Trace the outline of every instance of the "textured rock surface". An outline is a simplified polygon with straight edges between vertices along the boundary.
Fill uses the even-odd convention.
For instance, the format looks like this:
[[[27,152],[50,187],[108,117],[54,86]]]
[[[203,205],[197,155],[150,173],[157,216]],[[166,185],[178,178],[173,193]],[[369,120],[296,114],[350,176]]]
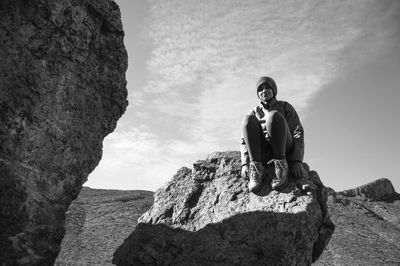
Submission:
[[[329,214],[336,227],[333,235],[327,246],[315,265],[400,265],[399,247],[400,239],[400,194],[387,195],[385,200],[377,201],[360,196],[348,197],[331,189],[327,188],[329,194],[328,199]],[[95,190],[83,188],[75,203],[71,205],[67,214],[66,227],[67,231],[62,243],[62,248],[55,265],[109,265],[111,255],[115,249],[132,231],[136,224],[135,219],[148,209],[153,197],[141,199],[140,195],[147,197],[142,191]]]
[[[0,0],[0,179],[0,261],[6,265],[52,265],[59,251],[59,245],[64,234],[64,225],[65,213],[70,203],[78,194],[88,175],[98,163],[102,154],[102,141],[105,136],[114,130],[117,120],[123,113],[127,105],[127,96],[125,74],[127,66],[127,55],[123,43],[123,33],[118,6],[114,2],[106,0],[35,0],[31,1],[15,0]]]
[[[66,225],[66,232],[61,245],[61,250],[56,260],[55,265],[59,266],[96,265],[111,265],[112,254],[123,241],[134,229],[137,224],[137,219],[146,211],[150,208],[153,203],[153,192],[147,191],[128,191],[108,190],[92,189],[84,187],[81,191],[77,199],[73,201],[67,212]]]
[[[328,205],[332,220],[336,226],[335,231],[329,243],[324,252],[315,265],[400,265],[400,195],[395,192],[390,181],[386,179],[380,179],[376,181],[357,188],[336,193],[331,190],[328,199]]]
[[[192,171],[187,168],[180,169],[171,181],[155,193],[155,202],[151,209],[142,216],[136,229],[124,243],[114,254],[113,263],[120,265],[272,265],[280,264],[291,265],[308,265],[319,256],[329,240],[334,227],[329,218],[326,205],[326,190],[315,171],[309,171],[309,179],[291,180],[287,188],[280,192],[271,191],[267,181],[262,191],[255,195],[246,190],[247,182],[240,177],[240,152],[213,153],[204,160],[196,162]]]

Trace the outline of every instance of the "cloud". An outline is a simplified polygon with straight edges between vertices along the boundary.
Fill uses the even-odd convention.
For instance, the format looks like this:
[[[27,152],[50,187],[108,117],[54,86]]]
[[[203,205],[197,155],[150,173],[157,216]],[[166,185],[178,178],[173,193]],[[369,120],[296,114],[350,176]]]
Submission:
[[[170,179],[177,170],[184,166],[191,167],[193,162],[203,157],[198,158],[200,153],[204,158],[209,150],[216,150],[217,146],[207,142],[195,142],[191,143],[177,140],[166,143],[156,135],[149,133],[146,128],[125,127],[125,130],[121,132],[115,132],[106,137],[103,144],[103,157],[100,163],[90,176],[88,182],[84,185],[95,188],[126,189],[140,189],[155,190]]]
[[[278,82],[278,98],[291,102],[303,120],[309,111],[308,107],[317,94],[340,73],[345,51],[351,46],[352,55],[358,54],[357,45],[364,43],[363,47],[373,51],[379,46],[384,47],[385,39],[394,32],[385,31],[383,16],[391,9],[372,0],[330,1],[247,1],[181,0],[160,1],[150,0],[149,5],[149,33],[153,50],[145,65],[147,69],[145,84],[135,91],[130,91],[131,108],[127,111],[129,117],[118,130],[107,138],[104,144],[104,157],[95,172],[122,176],[134,188],[155,188],[170,178],[181,165],[190,165],[195,159],[199,159],[216,150],[238,149],[241,118],[257,104],[255,83],[259,76],[270,75]],[[379,33],[373,34],[377,28]]]
[[[279,89],[279,98],[291,101],[301,112],[306,109],[314,95],[333,78],[336,70],[335,56],[344,46],[351,42],[360,34],[359,21],[350,8],[357,8],[363,12],[363,2],[352,3],[348,2],[342,5],[309,1],[300,4],[294,1],[275,2],[251,1],[245,4],[240,1],[213,1],[151,1],[152,23],[150,27],[155,48],[147,65],[150,79],[144,89],[146,100],[140,104],[140,108],[147,109],[153,113],[159,110],[161,118],[176,117],[178,127],[182,123],[193,129],[193,135],[199,132],[199,128],[206,132],[214,131],[215,126],[212,122],[225,121],[229,128],[233,133],[235,124],[257,101],[254,91],[254,84],[259,76],[269,74],[277,80]],[[240,108],[231,108],[239,104]],[[210,136],[204,132],[205,138]]]

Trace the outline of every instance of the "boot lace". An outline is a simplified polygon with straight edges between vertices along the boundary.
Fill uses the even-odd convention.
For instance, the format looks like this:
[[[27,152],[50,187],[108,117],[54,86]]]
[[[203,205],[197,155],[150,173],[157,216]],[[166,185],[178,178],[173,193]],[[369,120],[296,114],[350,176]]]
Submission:
[[[258,169],[256,164],[254,162],[250,162],[250,180],[256,180],[258,176],[262,175],[261,174],[260,170]]]

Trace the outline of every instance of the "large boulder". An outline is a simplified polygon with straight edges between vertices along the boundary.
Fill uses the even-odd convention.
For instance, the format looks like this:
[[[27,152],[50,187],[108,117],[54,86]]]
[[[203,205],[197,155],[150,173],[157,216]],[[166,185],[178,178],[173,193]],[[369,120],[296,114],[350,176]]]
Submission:
[[[0,0],[0,197],[0,260],[3,265],[52,265],[59,251],[61,241],[65,231],[64,227],[65,213],[72,200],[76,198],[89,173],[96,167],[102,155],[102,142],[104,137],[115,129],[117,120],[124,112],[127,105],[127,95],[125,73],[127,66],[127,55],[123,42],[124,35],[118,6],[111,0],[31,0]]]
[[[296,180],[290,179],[289,185],[280,192],[272,191],[269,184],[270,178],[266,179],[263,189],[256,195],[248,192],[247,183],[240,175],[240,152],[211,153],[205,160],[197,161],[192,168],[181,168],[170,182],[156,192],[154,206],[139,219],[139,223],[135,230],[114,253],[113,263],[120,265],[309,265],[318,258],[329,241],[334,229],[327,210],[327,192],[315,171],[308,171],[308,178]]]

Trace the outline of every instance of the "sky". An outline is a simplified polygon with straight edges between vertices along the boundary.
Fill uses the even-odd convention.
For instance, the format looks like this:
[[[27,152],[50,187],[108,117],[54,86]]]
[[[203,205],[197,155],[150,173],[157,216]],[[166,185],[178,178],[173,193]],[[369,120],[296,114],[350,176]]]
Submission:
[[[400,103],[400,0],[352,0],[330,1],[308,0],[255,1],[231,0],[116,0],[120,7],[125,35],[124,41],[128,54],[128,69],[126,73],[129,105],[114,131],[103,141],[103,157],[96,169],[91,173],[85,185],[94,188],[155,191],[169,181],[179,168],[185,166],[191,168],[195,161],[205,159],[208,154],[217,151],[240,150],[242,120],[259,102],[256,92],[256,81],[261,76],[273,76],[278,88],[277,99],[290,102],[296,109],[305,130],[305,162],[318,173],[324,184],[338,191],[356,187],[383,177],[391,180],[397,192],[400,192]]]

